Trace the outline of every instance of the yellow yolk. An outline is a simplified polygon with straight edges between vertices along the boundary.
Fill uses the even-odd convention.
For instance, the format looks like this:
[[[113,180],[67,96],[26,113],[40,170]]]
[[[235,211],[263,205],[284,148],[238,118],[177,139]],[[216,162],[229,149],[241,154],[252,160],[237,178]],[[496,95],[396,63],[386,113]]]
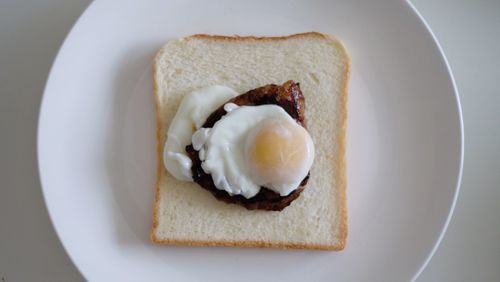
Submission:
[[[264,182],[286,182],[292,179],[296,173],[300,172],[304,165],[311,156],[310,148],[308,142],[310,139],[306,130],[298,124],[282,121],[272,121],[264,124],[255,132],[251,138],[247,152],[253,173]]]

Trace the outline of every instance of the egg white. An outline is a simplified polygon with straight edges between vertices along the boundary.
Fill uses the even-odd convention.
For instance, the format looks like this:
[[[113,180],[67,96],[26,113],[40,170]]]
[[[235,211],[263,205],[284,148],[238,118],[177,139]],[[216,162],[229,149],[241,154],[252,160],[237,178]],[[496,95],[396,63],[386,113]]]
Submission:
[[[219,85],[213,86],[205,87],[192,92],[185,95],[170,125],[167,135],[167,139],[164,146],[163,157],[164,166],[172,176],[179,180],[186,181],[193,181],[191,172],[192,162],[184,148],[191,143],[191,139],[194,132],[201,127],[211,113],[226,101],[238,95],[236,91],[228,87]]]
[[[229,112],[225,115],[211,128],[201,128],[192,135],[192,142],[194,149],[198,150],[204,172],[211,175],[216,187],[227,192],[231,195],[241,195],[247,198],[252,198],[259,192],[262,186],[270,183],[263,183],[261,179],[257,179],[252,171],[245,154],[246,141],[254,128],[267,121],[277,121],[286,122],[294,126],[300,126],[284,109],[276,105],[244,106],[239,107],[229,102],[224,108]],[[309,155],[304,168],[285,182],[265,186],[285,197],[299,186],[301,182],[308,174],[314,155]],[[312,141],[307,133],[308,142],[312,145]]]

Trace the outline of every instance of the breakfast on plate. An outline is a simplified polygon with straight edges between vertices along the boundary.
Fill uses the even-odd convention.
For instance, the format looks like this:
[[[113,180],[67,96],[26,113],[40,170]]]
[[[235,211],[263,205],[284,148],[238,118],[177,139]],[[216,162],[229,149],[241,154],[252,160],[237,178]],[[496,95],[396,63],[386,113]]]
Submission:
[[[263,247],[341,250],[345,247],[347,235],[345,148],[347,109],[347,89],[351,61],[342,43],[333,36],[312,32],[280,37],[195,35],[170,41],[160,49],[154,60],[154,78],[157,118],[158,173],[151,240],[156,243],[177,245]]]

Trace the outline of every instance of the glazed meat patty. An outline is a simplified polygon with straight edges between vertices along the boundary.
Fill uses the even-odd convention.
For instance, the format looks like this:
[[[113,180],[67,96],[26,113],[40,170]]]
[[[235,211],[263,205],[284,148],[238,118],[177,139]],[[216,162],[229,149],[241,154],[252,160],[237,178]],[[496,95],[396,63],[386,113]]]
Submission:
[[[261,190],[253,197],[248,199],[240,195],[231,195],[226,191],[217,189],[210,174],[207,174],[203,171],[198,153],[191,144],[186,147],[186,150],[193,163],[192,170],[193,180],[202,187],[210,192],[219,200],[229,203],[238,204],[250,210],[258,209],[265,210],[280,211],[291,204],[291,202],[298,198],[300,194],[304,189],[310,174],[303,179],[299,186],[293,192],[286,196],[281,196],[277,193],[265,187],[261,187]],[[299,85],[293,81],[288,81],[281,85],[276,85],[272,84],[257,88],[240,95],[229,100],[225,103],[233,103],[239,106],[254,106],[272,104],[280,106],[295,120],[305,128],[305,101]],[[226,113],[222,105],[209,116],[202,127],[207,128],[213,127],[215,123],[223,117]]]

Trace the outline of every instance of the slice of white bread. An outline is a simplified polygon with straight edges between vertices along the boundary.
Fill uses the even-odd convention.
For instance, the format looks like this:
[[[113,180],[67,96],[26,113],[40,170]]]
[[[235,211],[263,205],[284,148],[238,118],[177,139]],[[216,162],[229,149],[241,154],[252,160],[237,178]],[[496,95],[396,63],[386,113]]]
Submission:
[[[154,78],[157,114],[158,164],[158,176],[151,238],[154,243],[183,245],[298,248],[332,250],[342,250],[346,244],[347,229],[345,151],[345,138],[347,111],[347,91],[350,69],[350,59],[342,43],[333,37],[321,33],[311,32],[282,37],[255,37],[196,35],[168,42],[157,54],[154,63]],[[316,154],[309,181],[300,197],[281,212],[256,210],[250,211],[238,205],[221,202],[195,183],[178,181],[166,171],[163,165],[163,148],[169,126],[184,95],[198,88],[216,84],[229,86],[240,93],[268,84],[281,84],[288,80],[298,81],[305,97],[307,127],[314,141]]]

